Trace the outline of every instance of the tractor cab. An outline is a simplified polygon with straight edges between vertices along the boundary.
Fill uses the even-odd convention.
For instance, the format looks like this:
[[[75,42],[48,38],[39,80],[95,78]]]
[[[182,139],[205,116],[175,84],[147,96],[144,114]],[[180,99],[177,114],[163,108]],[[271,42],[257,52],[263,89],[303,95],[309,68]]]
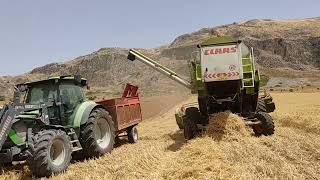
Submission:
[[[73,115],[76,109],[81,103],[85,101],[85,95],[84,97],[83,87],[87,86],[86,79],[80,77],[72,76],[60,76],[58,77],[52,77],[46,80],[39,81],[21,84],[17,86],[19,90],[19,93],[15,93],[15,100],[18,101],[22,99],[23,103],[27,105],[37,105],[46,104],[48,111],[49,119],[52,124],[60,124],[67,125],[69,120]],[[24,94],[24,98],[20,98],[22,94]]]

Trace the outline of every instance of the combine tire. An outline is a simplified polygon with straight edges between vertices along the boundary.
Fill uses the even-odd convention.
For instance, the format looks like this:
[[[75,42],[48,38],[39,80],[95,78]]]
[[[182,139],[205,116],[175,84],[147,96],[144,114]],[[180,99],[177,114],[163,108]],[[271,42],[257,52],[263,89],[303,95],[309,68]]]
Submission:
[[[131,144],[132,142],[132,144],[137,142],[138,140],[138,131],[136,127],[137,126],[133,126],[127,129],[127,131],[128,139]]]
[[[38,177],[48,177],[53,174],[57,174],[62,172],[66,170],[69,165],[71,160],[72,146],[69,136],[63,131],[59,130],[45,130],[41,131],[32,138],[34,142],[32,147],[31,145],[29,149],[30,154],[27,160],[30,170],[32,174]]]
[[[112,120],[112,118],[107,111],[101,108],[97,108],[92,111],[87,122],[87,123],[82,126],[81,125],[80,139],[79,139],[82,146],[83,150],[82,150],[85,157],[89,158],[93,157],[97,157],[111,151],[113,148],[115,140],[115,131],[114,124]]]
[[[267,112],[266,104],[265,103],[263,99],[258,99],[256,111],[256,113],[261,112]]]
[[[260,121],[261,121],[261,124],[255,125],[252,127],[255,134],[255,135],[259,136],[263,135],[268,136],[274,134],[274,131],[275,127],[271,116],[267,113],[263,112],[260,112],[256,114],[256,118]]]
[[[189,140],[195,138],[198,133],[198,129],[196,123],[199,119],[200,118],[200,114],[198,108],[194,107],[191,107],[186,109],[186,115],[184,119],[184,136],[186,140]]]

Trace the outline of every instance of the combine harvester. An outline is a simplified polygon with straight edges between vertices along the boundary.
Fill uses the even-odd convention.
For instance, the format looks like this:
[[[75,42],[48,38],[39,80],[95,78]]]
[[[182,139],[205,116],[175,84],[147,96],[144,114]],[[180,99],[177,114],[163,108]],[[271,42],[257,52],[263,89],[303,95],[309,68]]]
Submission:
[[[192,104],[187,104],[178,109],[175,115],[177,123],[180,129],[184,129],[184,137],[188,140],[193,138],[203,130],[205,130],[209,122],[210,115],[228,110],[243,117],[245,124],[251,126],[256,135],[272,135],[274,132],[274,124],[272,118],[268,113],[275,111],[275,106],[270,95],[266,94],[259,96],[260,75],[258,70],[255,65],[253,53],[253,49],[245,45],[242,41],[234,39],[230,37],[225,36],[223,37],[216,37],[209,39],[198,45],[200,58],[192,60],[189,65],[191,80],[190,82],[184,79],[179,75],[173,71],[135,50],[130,50],[128,56],[129,60],[134,61],[136,58],[147,65],[177,82],[190,89],[193,94],[198,93],[198,103]]]
[[[0,111],[0,165],[10,164],[14,161],[26,161],[32,173],[38,177],[49,176],[66,170],[73,155],[83,158],[97,157],[111,151],[114,146],[115,138],[124,132],[130,143],[135,143],[138,139],[138,134],[136,126],[141,120],[141,112],[140,103],[137,91],[138,87],[127,84],[126,88],[121,98],[103,100],[96,102],[90,101],[86,101],[83,90],[83,87],[87,86],[87,80],[78,76],[60,76],[41,81],[26,83],[17,85],[13,102],[6,105]]]

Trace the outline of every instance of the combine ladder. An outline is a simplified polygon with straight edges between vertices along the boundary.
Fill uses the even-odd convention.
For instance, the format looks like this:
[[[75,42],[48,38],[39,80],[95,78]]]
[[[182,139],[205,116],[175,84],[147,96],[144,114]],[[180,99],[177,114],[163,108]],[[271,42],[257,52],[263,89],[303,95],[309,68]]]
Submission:
[[[253,50],[251,47],[251,52],[249,57],[247,58],[242,58],[243,76],[242,84],[244,88],[253,88],[255,86],[254,79],[254,72],[255,74],[253,67],[254,63],[253,54]]]

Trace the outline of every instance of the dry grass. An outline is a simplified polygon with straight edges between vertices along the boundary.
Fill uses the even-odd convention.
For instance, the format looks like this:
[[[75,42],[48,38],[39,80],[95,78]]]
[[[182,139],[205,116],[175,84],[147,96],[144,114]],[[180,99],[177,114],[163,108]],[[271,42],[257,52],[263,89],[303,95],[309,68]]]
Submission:
[[[238,116],[226,112],[218,114],[210,121],[210,128],[206,135],[186,143],[181,132],[175,124],[173,109],[162,115],[146,120],[138,127],[141,135],[139,143],[135,144],[128,144],[123,140],[113,152],[95,160],[73,163],[66,173],[53,177],[53,179],[319,179],[320,173],[320,93],[281,93],[273,94],[278,110],[273,115],[276,126],[276,132],[274,136],[268,137],[256,137],[251,135],[252,132],[245,127]],[[22,165],[11,170],[5,170],[0,177],[4,179],[23,179],[31,177],[27,167]],[[192,97],[189,101],[195,100]]]

